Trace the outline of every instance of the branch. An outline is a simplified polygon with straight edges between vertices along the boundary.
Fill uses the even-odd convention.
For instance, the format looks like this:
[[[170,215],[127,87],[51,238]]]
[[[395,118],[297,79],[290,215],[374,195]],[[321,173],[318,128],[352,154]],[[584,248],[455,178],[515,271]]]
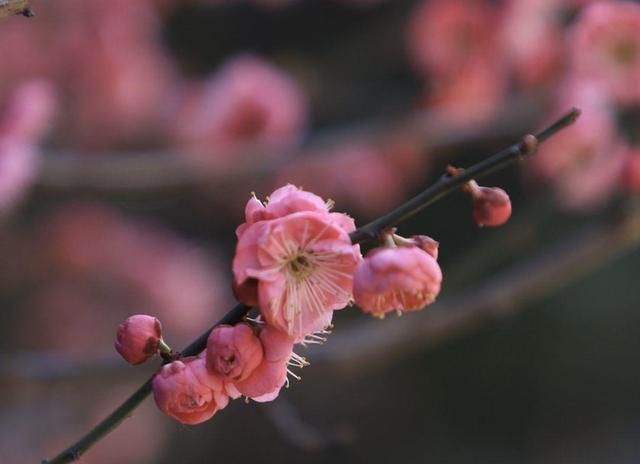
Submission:
[[[518,143],[480,162],[456,175],[445,174],[432,186],[391,212],[375,220],[360,228],[351,234],[352,242],[356,243],[375,239],[380,232],[408,219],[449,193],[461,187],[471,179],[479,179],[497,170],[501,169],[534,153],[540,143],[566,127],[574,123],[580,115],[580,111],[576,109],[572,110],[535,136],[527,135]]]
[[[488,173],[504,167],[535,151],[539,141],[535,136],[527,135],[522,141],[478,163],[456,176],[446,175],[433,185],[420,194],[390,213],[356,230],[349,236],[354,244],[374,238],[384,229],[409,218],[452,191],[463,186],[470,178],[480,178]],[[75,461],[94,444],[116,427],[151,393],[152,376],[128,399],[97,426],[77,442],[51,460],[42,462],[49,464],[61,464]],[[240,322],[251,308],[240,303],[216,324],[199,337],[181,353],[185,356],[196,355],[205,349],[208,336],[213,327],[222,324],[234,324]],[[539,134],[544,140],[573,123],[580,114],[575,108]]]
[[[34,14],[30,7],[31,0],[0,0],[0,18],[7,16],[16,15],[22,14],[27,17],[31,17]]]
[[[274,173],[291,162],[319,152],[329,151],[353,140],[362,140],[384,143],[386,139],[402,136],[418,142],[423,149],[431,150],[466,143],[477,143],[479,139],[506,137],[521,133],[543,113],[544,105],[541,96],[521,95],[513,98],[490,126],[481,126],[464,130],[454,126],[437,110],[398,115],[350,126],[313,133],[304,145],[286,150],[278,149],[274,153],[266,152],[264,147],[244,147],[235,157],[239,163],[231,168],[223,169],[204,163],[198,166],[181,153],[166,151],[107,152],[100,156],[88,156],[78,153],[60,150],[48,150],[42,158],[39,176],[36,182],[37,186],[46,189],[87,189],[106,193],[121,192],[149,192],[180,188],[196,184],[215,185],[229,183],[231,178],[234,184],[249,179]],[[210,158],[215,158],[218,153],[210,153]]]

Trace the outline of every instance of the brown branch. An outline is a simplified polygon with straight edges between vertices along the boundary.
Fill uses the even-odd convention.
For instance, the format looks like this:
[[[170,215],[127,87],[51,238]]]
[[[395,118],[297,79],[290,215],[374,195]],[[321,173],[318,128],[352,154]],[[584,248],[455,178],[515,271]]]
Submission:
[[[33,16],[33,12],[30,8],[31,0],[0,0],[0,18],[7,16],[16,15],[23,15],[27,17]]]

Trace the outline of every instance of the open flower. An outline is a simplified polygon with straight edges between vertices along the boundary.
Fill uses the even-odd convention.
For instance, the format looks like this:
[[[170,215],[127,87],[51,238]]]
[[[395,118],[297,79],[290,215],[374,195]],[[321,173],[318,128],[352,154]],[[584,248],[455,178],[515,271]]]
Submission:
[[[440,268],[436,260],[427,252],[416,246],[400,246],[402,247],[376,249],[368,254],[358,268],[354,278],[354,296],[356,304],[364,311],[380,317],[391,311],[414,311],[422,308],[435,300],[440,291],[442,276]]]
[[[247,305],[258,305],[266,322],[297,340],[302,340],[305,335],[324,329],[330,324],[333,310],[340,309],[350,302],[352,294],[352,275],[361,257],[358,245],[352,245],[348,234],[356,229],[354,221],[347,214],[330,212],[331,204],[320,197],[289,184],[274,191],[264,205],[254,196],[249,201],[245,210],[246,221],[237,228],[238,243],[233,263],[234,291],[238,300]]]
[[[267,323],[299,340],[309,333],[322,330],[330,324],[333,310],[340,309],[350,302],[352,295],[353,272],[361,259],[359,247],[352,245],[348,234],[332,214],[303,211],[275,219],[258,222],[246,228],[239,239],[233,263],[234,285],[238,297],[244,304],[251,304],[257,300],[262,314]]]
[[[219,409],[223,409],[228,403],[229,398],[224,392],[223,381],[209,373],[206,367],[206,361],[202,358],[185,358],[163,366],[153,379],[152,385],[155,402],[161,411],[185,424],[197,424],[205,421],[212,417]]]

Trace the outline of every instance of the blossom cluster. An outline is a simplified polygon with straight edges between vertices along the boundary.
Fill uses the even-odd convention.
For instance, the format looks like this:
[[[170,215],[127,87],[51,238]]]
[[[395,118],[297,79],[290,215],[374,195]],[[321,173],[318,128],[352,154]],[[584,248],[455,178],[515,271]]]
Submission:
[[[324,341],[332,322],[333,312],[354,302],[365,312],[381,318],[393,310],[399,313],[416,311],[434,302],[441,289],[442,273],[437,261],[439,244],[430,237],[419,235],[407,239],[395,234],[395,229],[381,232],[383,246],[373,249],[363,258],[359,244],[353,244],[349,234],[355,231],[355,221],[346,214],[331,211],[332,203],[288,183],[273,192],[265,203],[252,195],[245,208],[245,221],[236,230],[238,241],[233,262],[233,289],[239,302],[259,310],[258,318],[248,318],[235,325],[221,325],[214,328],[208,337],[206,349],[196,356],[182,357],[172,351],[162,338],[160,322],[154,316],[133,315],[120,325],[115,346],[118,352],[131,364],[140,364],[160,352],[167,362],[154,377],[152,386],[156,403],[162,411],[183,423],[194,424],[207,420],[234,399],[244,396],[259,402],[274,400],[287,382],[288,366],[305,367],[308,361],[293,352],[294,345]],[[506,221],[511,211],[510,201],[503,191],[479,186],[471,180],[464,189],[471,193],[476,221],[481,225],[499,225]]]

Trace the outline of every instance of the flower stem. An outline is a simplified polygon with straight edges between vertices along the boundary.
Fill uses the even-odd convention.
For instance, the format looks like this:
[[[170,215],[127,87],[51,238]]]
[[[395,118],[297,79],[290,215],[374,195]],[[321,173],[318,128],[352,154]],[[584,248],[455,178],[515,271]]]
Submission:
[[[382,232],[415,215],[447,194],[465,185],[469,180],[480,178],[534,153],[539,143],[544,141],[556,133],[574,123],[580,113],[578,109],[573,109],[537,135],[527,135],[518,143],[454,175],[445,174],[437,182],[415,197],[391,212],[373,221],[350,234],[351,241],[355,244],[374,239]],[[120,406],[77,442],[50,460],[44,460],[42,464],[62,464],[75,461],[91,447],[113,430],[132,413],[152,391],[152,376]],[[234,324],[240,322],[250,310],[249,306],[238,304],[217,323],[195,340],[180,353],[184,356],[195,356],[205,349],[208,336],[213,328],[222,324]]]

